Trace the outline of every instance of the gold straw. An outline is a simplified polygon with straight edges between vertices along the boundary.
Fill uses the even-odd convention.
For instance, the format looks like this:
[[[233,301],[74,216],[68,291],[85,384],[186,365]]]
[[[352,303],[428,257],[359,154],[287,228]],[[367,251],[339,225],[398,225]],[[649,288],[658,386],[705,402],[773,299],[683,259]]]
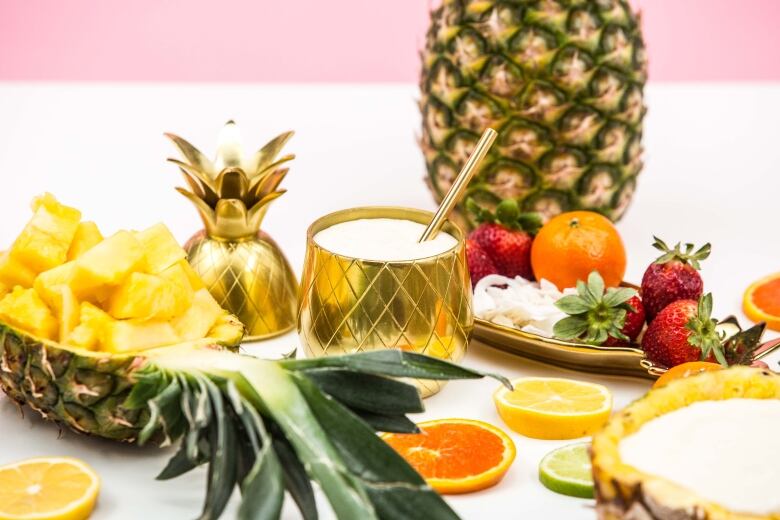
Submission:
[[[496,131],[488,127],[482,135],[474,150],[466,163],[442,201],[439,207],[431,221],[421,236],[418,242],[423,242],[435,238],[455,205],[459,202],[471,179],[498,135]]]

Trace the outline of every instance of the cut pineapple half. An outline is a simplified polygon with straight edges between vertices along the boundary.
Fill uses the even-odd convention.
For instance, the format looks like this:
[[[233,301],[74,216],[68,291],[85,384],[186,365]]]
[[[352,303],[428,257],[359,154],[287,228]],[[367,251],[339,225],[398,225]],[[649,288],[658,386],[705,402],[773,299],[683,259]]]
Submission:
[[[34,214],[10,251],[0,254],[0,320],[32,336],[85,350],[126,353],[186,342],[210,342],[237,345],[243,334],[243,326],[214,300],[187,261],[185,252],[165,226],[158,224],[140,232],[120,231],[104,239],[96,223],[80,220],[80,212],[59,203],[49,194],[37,198],[33,205]],[[37,258],[27,249],[40,246]],[[57,233],[55,239],[47,236],[51,233]]]

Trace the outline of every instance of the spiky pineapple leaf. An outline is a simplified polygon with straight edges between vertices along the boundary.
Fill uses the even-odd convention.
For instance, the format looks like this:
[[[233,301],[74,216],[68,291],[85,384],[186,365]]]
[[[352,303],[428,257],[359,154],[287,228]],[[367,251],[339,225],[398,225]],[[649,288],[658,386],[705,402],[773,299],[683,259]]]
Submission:
[[[308,370],[306,374],[322,391],[334,397],[347,407],[370,411],[375,413],[392,415],[423,412],[424,407],[418,391],[414,386],[390,379],[386,377],[369,374],[352,372],[347,370],[327,368],[323,369]]]
[[[295,360],[282,360],[277,362],[287,370],[296,371],[326,368],[339,368],[351,371],[383,376],[442,380],[465,379],[479,379],[485,377],[490,377],[500,382],[509,389],[513,388],[508,379],[498,374],[485,373],[457,365],[437,358],[415,353],[386,349],[348,355]]]
[[[294,379],[318,421],[328,433],[331,441],[349,469],[367,494],[380,518],[402,518],[410,520],[453,519],[459,518],[448,505],[396,451],[374,434],[372,429],[334,399],[324,394],[303,374],[295,374]]]
[[[139,445],[144,445],[161,426],[168,442],[173,440],[171,435],[172,431],[171,427],[168,425],[175,413],[178,402],[181,395],[181,387],[178,379],[173,378],[163,391],[159,393],[156,397],[148,401],[148,405],[150,412],[150,418],[139,434],[138,441]]]
[[[303,465],[281,429],[275,422],[268,420],[268,428],[273,440],[272,441],[274,450],[279,460],[283,473],[285,487],[295,502],[304,520],[318,520],[318,514],[314,492],[310,479]]]
[[[349,409],[375,430],[379,432],[400,433],[420,433],[420,430],[415,423],[404,415],[391,415],[379,414],[351,408]]]

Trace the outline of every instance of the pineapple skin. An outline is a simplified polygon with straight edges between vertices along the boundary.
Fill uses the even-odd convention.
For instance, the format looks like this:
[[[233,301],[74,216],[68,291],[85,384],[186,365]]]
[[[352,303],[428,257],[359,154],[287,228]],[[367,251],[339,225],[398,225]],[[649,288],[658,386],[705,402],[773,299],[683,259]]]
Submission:
[[[430,26],[422,53],[421,91],[422,133],[420,141],[428,172],[426,180],[436,200],[441,202],[485,127],[499,131],[499,138],[469,186],[468,195],[484,208],[493,209],[503,199],[516,199],[524,210],[538,212],[545,220],[561,212],[578,209],[595,210],[614,220],[620,219],[630,203],[642,165],[642,123],[645,112],[643,90],[647,75],[647,60],[638,18],[625,0],[445,0],[431,14]],[[476,225],[461,203],[455,219],[467,230]]]
[[[156,369],[146,355],[91,352],[34,337],[0,321],[0,388],[19,405],[27,405],[46,419],[65,426],[78,433],[96,436],[112,440],[133,443],[150,418],[150,408],[128,409],[124,404],[142,372]],[[222,335],[212,340],[212,345],[233,349],[239,345],[244,328],[231,316],[226,316],[221,321]],[[149,443],[162,444],[166,440],[159,430]]]
[[[268,338],[286,333],[294,329],[297,323],[298,281],[289,263],[274,240],[263,231],[241,240],[226,240],[210,236],[202,229],[188,240],[184,247],[191,265],[212,295],[222,307],[237,317],[244,324],[246,331],[245,341],[253,341]]]
[[[737,398],[780,399],[780,375],[767,370],[745,367],[733,367],[727,370],[710,372],[672,382],[666,386],[651,391],[612,417],[602,430],[593,437],[591,452],[595,488],[597,517],[602,520],[779,520],[780,515],[762,516],[731,512],[718,505],[699,498],[680,486],[660,478],[644,474],[621,461],[619,453],[620,441],[638,430],[646,423],[657,417],[698,401]]]

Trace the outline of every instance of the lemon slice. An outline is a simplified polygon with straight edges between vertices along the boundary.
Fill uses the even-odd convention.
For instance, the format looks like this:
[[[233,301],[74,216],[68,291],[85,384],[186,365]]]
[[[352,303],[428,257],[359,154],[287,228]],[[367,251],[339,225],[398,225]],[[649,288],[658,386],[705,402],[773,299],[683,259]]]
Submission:
[[[30,459],[0,467],[0,519],[9,520],[82,520],[89,517],[94,507],[99,489],[99,478],[89,466],[76,459],[64,457]]]
[[[528,437],[540,439],[573,439],[591,435],[605,423],[609,416],[612,408],[612,396],[608,389],[602,385],[560,378],[533,378],[520,378],[513,382],[513,392],[501,386],[494,394],[494,400],[499,414],[506,424],[513,430]]]
[[[543,458],[539,467],[539,479],[544,486],[557,493],[580,498],[594,498],[594,487],[590,455],[588,454],[589,443],[578,443],[559,448],[550,453]]]

